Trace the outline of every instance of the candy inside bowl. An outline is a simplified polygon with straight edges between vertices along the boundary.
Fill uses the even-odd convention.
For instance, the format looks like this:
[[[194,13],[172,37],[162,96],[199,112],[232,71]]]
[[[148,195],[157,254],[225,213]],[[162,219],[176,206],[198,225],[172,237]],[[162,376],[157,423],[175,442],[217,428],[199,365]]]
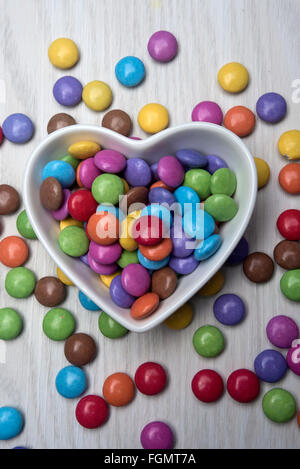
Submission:
[[[39,145],[31,157],[27,167],[24,182],[24,199],[27,213],[37,235],[55,262],[74,284],[109,315],[130,330],[143,332],[159,324],[183,304],[205,284],[224,263],[244,233],[252,213],[255,203],[257,187],[255,164],[251,155],[240,139],[222,127],[207,123],[192,123],[168,129],[145,140],[137,141],[129,139],[104,128],[84,125],[70,126],[53,133]],[[143,319],[137,320],[130,315],[130,310],[118,307],[112,300],[109,290],[99,279],[99,275],[78,259],[66,255],[59,247],[58,240],[60,232],[59,224],[41,204],[39,196],[43,170],[49,161],[62,159],[70,145],[81,141],[92,141],[101,145],[101,149],[106,148],[120,152],[128,158],[141,158],[151,165],[166,155],[175,155],[177,151],[188,148],[196,150],[205,155],[220,155],[234,173],[237,180],[237,186],[234,196],[238,211],[232,220],[222,226],[222,245],[212,257],[202,262],[191,274],[180,277],[175,292],[165,300],[161,301],[157,310],[151,315]]]

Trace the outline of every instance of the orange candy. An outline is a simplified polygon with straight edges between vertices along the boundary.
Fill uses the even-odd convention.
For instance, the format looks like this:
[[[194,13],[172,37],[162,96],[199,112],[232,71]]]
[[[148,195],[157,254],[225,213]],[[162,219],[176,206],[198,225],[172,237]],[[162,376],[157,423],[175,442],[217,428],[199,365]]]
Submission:
[[[225,127],[240,137],[245,137],[249,135],[253,130],[255,126],[256,119],[254,114],[251,110],[246,107],[242,106],[235,106],[229,110],[226,114],[224,119],[224,123]]]
[[[118,372],[111,375],[107,377],[103,385],[103,397],[110,405],[119,407],[126,405],[130,403],[134,397],[135,387],[132,379],[125,373]]]
[[[131,316],[135,319],[142,319],[147,317],[150,315],[155,312],[159,305],[159,296],[155,293],[146,293],[146,294],[138,298],[133,304],[130,312]]]
[[[23,265],[26,261],[28,257],[28,247],[24,240],[17,236],[9,236],[5,238],[0,242],[0,262],[5,265],[12,268],[17,267]]]
[[[172,192],[174,191],[174,188],[171,188],[165,184],[165,183],[160,180],[156,182],[151,185],[149,190],[151,190],[155,188],[164,188]]]
[[[279,183],[282,188],[287,192],[291,194],[300,194],[300,164],[296,163],[291,163],[289,164],[288,164],[282,168],[279,174]]]
[[[104,245],[109,245],[114,243],[118,240],[119,236],[119,222],[115,215],[109,212],[95,212],[89,219],[87,226],[87,230],[88,234],[92,240],[99,244]]]
[[[82,188],[83,186],[83,185],[80,179],[79,174],[80,168],[83,162],[81,162],[78,166],[76,172],[76,181],[78,185],[78,186]]]
[[[170,238],[163,238],[161,242],[153,246],[149,246],[139,245],[139,249],[143,256],[144,256],[148,259],[154,261],[159,261],[165,259],[171,252],[173,248],[173,246],[172,242]]]

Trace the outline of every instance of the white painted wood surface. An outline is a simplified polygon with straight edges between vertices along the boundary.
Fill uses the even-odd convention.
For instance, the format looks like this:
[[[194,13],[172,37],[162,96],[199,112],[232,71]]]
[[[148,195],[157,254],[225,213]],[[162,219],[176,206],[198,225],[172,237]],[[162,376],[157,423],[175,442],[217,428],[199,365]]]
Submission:
[[[136,123],[137,111],[147,102],[157,101],[169,107],[172,125],[189,122],[193,105],[204,99],[216,100],[225,111],[233,105],[244,104],[254,109],[257,98],[265,91],[279,91],[287,98],[289,109],[288,118],[274,127],[258,121],[255,132],[245,140],[253,154],[266,159],[271,166],[272,176],[269,185],[258,194],[257,206],[247,233],[251,250],[263,250],[270,254],[280,238],[275,225],[277,216],[283,209],[299,207],[299,197],[290,197],[281,190],[277,182],[278,171],[286,163],[277,152],[276,143],[282,131],[299,127],[300,105],[292,102],[292,82],[300,77],[299,58],[300,34],[299,24],[300,0],[25,0],[0,0],[0,122],[11,112],[26,112],[36,124],[36,135],[30,143],[19,147],[5,141],[0,150],[0,182],[13,184],[21,191],[24,168],[31,152],[39,141],[46,136],[46,124],[52,115],[63,110],[52,98],[52,86],[56,79],[66,73],[52,68],[47,56],[47,49],[51,41],[60,36],[72,37],[80,47],[81,60],[71,72],[84,83],[98,78],[111,84],[114,94],[113,108],[121,108],[130,113],[134,121],[134,135],[144,136]],[[129,334],[123,339],[115,341],[104,339],[97,327],[98,314],[87,312],[79,305],[76,288],[69,288],[66,305],[77,317],[77,331],[89,332],[98,342],[99,353],[94,363],[86,367],[89,381],[89,393],[100,393],[106,376],[116,371],[124,371],[133,376],[137,366],[144,361],[157,360],[166,366],[169,374],[169,388],[161,395],[151,398],[138,394],[132,404],[125,408],[112,408],[109,422],[99,430],[87,431],[78,425],[74,416],[76,402],[63,399],[56,392],[54,382],[57,371],[66,365],[62,344],[49,341],[40,328],[46,310],[32,298],[15,301],[4,291],[4,281],[7,269],[2,266],[0,270],[0,307],[13,306],[23,315],[25,327],[23,334],[16,340],[7,344],[5,357],[2,343],[0,349],[0,405],[18,406],[24,414],[26,423],[23,433],[13,441],[0,443],[0,449],[22,444],[34,448],[139,448],[140,430],[148,422],[156,418],[169,422],[176,433],[176,448],[299,448],[299,430],[295,421],[281,426],[266,420],[261,409],[262,394],[271,387],[263,383],[260,398],[251,405],[239,405],[226,394],[217,404],[205,405],[195,400],[190,388],[191,379],[198,370],[208,367],[218,370],[225,379],[234,368],[251,367],[258,351],[270,347],[265,335],[265,327],[269,319],[276,314],[288,314],[300,323],[299,306],[288,302],[278,290],[282,270],[277,267],[273,280],[264,286],[251,285],[241,272],[241,267],[224,269],[226,283],[223,292],[240,293],[247,304],[247,317],[241,325],[233,328],[220,326],[226,337],[226,351],[216,359],[208,360],[196,355],[192,345],[192,334],[200,325],[217,324],[212,312],[213,299],[193,299],[195,314],[193,323],[184,331],[174,332],[162,326],[144,335]],[[242,61],[248,68],[252,78],[248,89],[238,97],[222,92],[216,81],[217,70],[227,61]],[[166,29],[175,33],[180,45],[178,57],[166,66],[153,62],[147,52],[147,40],[158,29]],[[114,74],[114,66],[120,57],[133,54],[143,59],[147,69],[147,77],[143,84],[135,89],[125,89],[118,84]],[[55,266],[38,241],[30,243],[31,258],[27,265],[39,276],[55,273]],[[101,124],[102,114],[93,113],[82,104],[70,111],[80,123]],[[281,384],[299,398],[299,378],[289,373]],[[3,235],[17,234],[14,215],[2,219]]]

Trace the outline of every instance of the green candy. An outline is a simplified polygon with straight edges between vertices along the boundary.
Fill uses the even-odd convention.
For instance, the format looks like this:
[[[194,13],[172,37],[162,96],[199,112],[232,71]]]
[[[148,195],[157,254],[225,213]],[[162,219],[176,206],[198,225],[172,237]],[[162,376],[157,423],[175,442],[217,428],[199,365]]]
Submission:
[[[238,211],[238,207],[236,202],[232,198],[227,195],[223,194],[215,194],[208,197],[205,201],[204,206],[204,210],[210,214],[217,221],[221,222],[225,222],[231,220],[235,216]]]
[[[210,189],[212,194],[224,194],[230,196],[235,192],[237,184],[236,176],[230,169],[226,168],[222,168],[214,172],[211,178]]]
[[[25,210],[24,210],[18,215],[17,219],[16,224],[18,232],[25,238],[30,239],[37,239],[37,237],[32,227]]]
[[[280,287],[283,294],[289,299],[293,301],[298,302],[300,301],[300,269],[294,269],[296,270],[291,270],[284,273],[281,279],[280,283]]]
[[[201,169],[191,169],[185,173],[185,176],[183,185],[191,188],[195,190],[200,198],[200,200],[206,199],[211,193],[210,189],[211,177],[210,173],[208,171]]]
[[[135,263],[136,264],[140,263],[139,262],[137,251],[132,251],[132,252],[124,250],[123,251],[120,257],[117,262],[117,263],[121,268],[125,268],[127,265]]]
[[[34,273],[30,270],[24,267],[18,267],[12,269],[7,273],[5,281],[5,289],[9,295],[15,298],[25,298],[31,295],[35,287],[36,282]]]
[[[62,158],[62,161],[64,161],[68,163],[76,170],[79,165],[81,161],[75,158],[68,154]]]
[[[58,240],[61,250],[66,254],[73,257],[79,257],[87,253],[89,246],[89,240],[84,229],[80,227],[76,226],[68,226],[60,232]]]
[[[23,325],[22,319],[20,315],[13,309],[9,308],[0,308],[0,339],[5,340],[11,340],[16,338],[20,333],[22,329]]]
[[[75,320],[72,314],[67,310],[63,308],[53,308],[47,312],[44,318],[43,323],[43,330],[47,337],[53,340],[58,341],[66,340],[73,332],[75,328]]]
[[[103,335],[108,338],[114,339],[122,337],[128,333],[128,330],[112,318],[106,313],[102,311],[99,317],[98,323],[99,327],[100,330]]]
[[[281,388],[273,388],[264,395],[262,403],[263,412],[269,419],[277,423],[283,423],[287,422],[293,418],[296,412],[296,403],[293,395],[289,392]]]
[[[213,326],[207,325],[203,326],[196,330],[193,337],[193,344],[196,351],[201,356],[209,358],[214,357],[220,354],[224,349],[225,344],[224,337],[221,331],[217,328]]]
[[[124,185],[122,180],[118,175],[106,173],[102,174],[95,179],[92,185],[92,194],[96,201],[100,204],[109,204],[116,205],[119,201],[119,197],[124,194]]]

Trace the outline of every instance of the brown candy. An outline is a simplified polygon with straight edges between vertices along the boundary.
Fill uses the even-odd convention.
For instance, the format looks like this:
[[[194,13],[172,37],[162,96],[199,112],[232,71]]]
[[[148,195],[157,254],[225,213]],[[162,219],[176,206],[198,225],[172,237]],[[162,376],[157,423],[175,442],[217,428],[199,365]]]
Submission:
[[[268,281],[272,277],[274,269],[274,265],[273,261],[270,256],[262,252],[254,252],[248,256],[245,260],[243,264],[243,269],[245,274],[250,281],[257,283],[262,283]]]
[[[59,181],[55,178],[50,176],[44,180],[40,188],[40,200],[43,207],[50,211],[54,211],[59,209],[62,204],[63,200],[63,190],[62,186]]]
[[[75,125],[76,123],[75,119],[70,115],[65,113],[58,113],[51,117],[49,121],[47,126],[47,130],[48,134],[49,134],[55,131],[68,126]]]
[[[14,212],[19,208],[20,204],[20,200],[18,192],[11,186],[10,185],[2,184],[4,185],[0,185],[0,215],[6,215],[10,214]]]
[[[274,258],[277,264],[287,270],[292,270],[300,268],[300,244],[296,241],[291,241],[285,240],[276,245],[274,252]]]
[[[58,305],[64,301],[66,294],[65,286],[57,277],[48,276],[39,280],[36,285],[34,294],[38,302],[43,305],[49,307],[53,307]]]
[[[118,110],[112,110],[105,114],[102,121],[102,126],[106,128],[110,129],[125,136],[129,136],[132,126],[132,122],[130,116],[126,112],[116,109]]]
[[[90,362],[95,358],[96,354],[96,345],[92,337],[86,334],[82,333],[78,333],[72,335],[66,340],[64,350],[65,355],[68,361],[72,364],[76,366],[81,366],[85,365]]]
[[[148,202],[148,192],[149,192],[147,188],[143,186],[136,186],[129,190],[126,195],[122,198],[120,205],[121,210],[125,213],[130,212],[137,210],[137,207],[130,207],[134,204],[140,203],[146,205]]]
[[[167,298],[175,291],[177,284],[177,276],[175,272],[170,267],[166,267],[155,271],[152,275],[152,292],[156,293],[162,300]]]

